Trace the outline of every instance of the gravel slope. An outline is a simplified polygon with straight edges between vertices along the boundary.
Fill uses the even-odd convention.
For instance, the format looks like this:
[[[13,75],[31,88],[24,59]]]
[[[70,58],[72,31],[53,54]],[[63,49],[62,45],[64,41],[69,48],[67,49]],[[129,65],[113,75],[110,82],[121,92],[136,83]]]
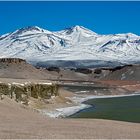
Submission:
[[[58,138],[60,139],[65,138],[63,139],[70,138],[109,138],[121,138],[126,139],[130,138],[132,139],[136,138],[140,138],[140,124],[139,124],[124,122],[106,120],[92,119],[54,119],[48,118],[45,116],[43,116],[36,112],[31,111],[33,110],[28,110],[24,108],[19,104],[5,97],[4,100],[0,100],[0,138],[17,138],[15,139],[24,138]]]

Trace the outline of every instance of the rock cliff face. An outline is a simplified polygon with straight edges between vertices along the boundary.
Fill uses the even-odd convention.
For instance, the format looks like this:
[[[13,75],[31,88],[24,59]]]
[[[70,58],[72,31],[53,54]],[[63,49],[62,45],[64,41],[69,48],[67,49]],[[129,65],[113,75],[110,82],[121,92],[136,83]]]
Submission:
[[[52,97],[53,96],[58,96],[58,85],[51,83],[26,83],[22,84],[18,83],[11,83],[13,84],[9,83],[7,84],[5,83],[0,83],[0,98],[3,99],[3,95],[7,95],[8,96],[12,99],[14,99],[18,102],[22,102],[23,104],[28,105],[29,99],[31,97],[38,99],[48,99]]]
[[[0,58],[0,62],[7,63],[18,63],[16,64],[21,63],[26,63],[26,60],[25,60],[18,58]]]

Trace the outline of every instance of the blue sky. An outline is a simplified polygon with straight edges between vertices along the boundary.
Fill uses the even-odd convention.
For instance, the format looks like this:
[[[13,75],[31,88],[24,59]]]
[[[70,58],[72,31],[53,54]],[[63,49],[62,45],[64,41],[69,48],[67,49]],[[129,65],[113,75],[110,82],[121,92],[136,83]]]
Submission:
[[[87,2],[77,2],[73,1],[69,2],[53,2],[55,1],[50,2],[46,1],[47,2],[8,2],[4,1],[6,2],[0,2],[0,34],[2,34],[16,30],[16,29],[28,26],[37,26],[53,31],[61,30],[68,27],[76,25],[80,25],[90,29],[100,34],[106,34],[123,33],[132,32],[136,34],[140,35],[140,2],[97,2],[93,1]]]

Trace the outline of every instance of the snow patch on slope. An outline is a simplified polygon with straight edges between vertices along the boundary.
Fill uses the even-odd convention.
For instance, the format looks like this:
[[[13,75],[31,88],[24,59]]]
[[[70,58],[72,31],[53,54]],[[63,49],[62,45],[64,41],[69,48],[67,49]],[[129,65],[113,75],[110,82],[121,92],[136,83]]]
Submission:
[[[116,61],[126,62],[133,61],[140,61],[140,37],[134,34],[130,33],[124,34],[104,35],[100,35],[92,31],[81,26],[78,25],[61,31],[56,32],[52,32],[47,30],[42,29],[36,26],[23,28],[11,33],[0,36],[0,42],[1,50],[0,48],[1,57],[17,57],[25,59],[28,61],[36,61],[59,60],[93,60]]]

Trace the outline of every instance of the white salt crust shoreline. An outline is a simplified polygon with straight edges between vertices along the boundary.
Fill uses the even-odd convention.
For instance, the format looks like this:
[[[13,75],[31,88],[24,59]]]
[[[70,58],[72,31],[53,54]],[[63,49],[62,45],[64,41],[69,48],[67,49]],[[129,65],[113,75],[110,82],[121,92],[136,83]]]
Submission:
[[[91,107],[92,106],[82,103],[84,102],[91,99],[107,98],[123,97],[131,96],[135,96],[140,95],[140,93],[132,93],[134,94],[122,95],[114,95],[98,96],[94,96],[90,95],[92,96],[80,97],[76,96],[72,97],[68,97],[68,99],[69,99],[73,102],[77,104],[77,105],[71,107],[57,108],[56,107],[55,111],[48,111],[45,109],[39,110],[40,112],[41,113],[48,116],[52,118],[63,118],[69,116],[78,112],[81,110]]]

